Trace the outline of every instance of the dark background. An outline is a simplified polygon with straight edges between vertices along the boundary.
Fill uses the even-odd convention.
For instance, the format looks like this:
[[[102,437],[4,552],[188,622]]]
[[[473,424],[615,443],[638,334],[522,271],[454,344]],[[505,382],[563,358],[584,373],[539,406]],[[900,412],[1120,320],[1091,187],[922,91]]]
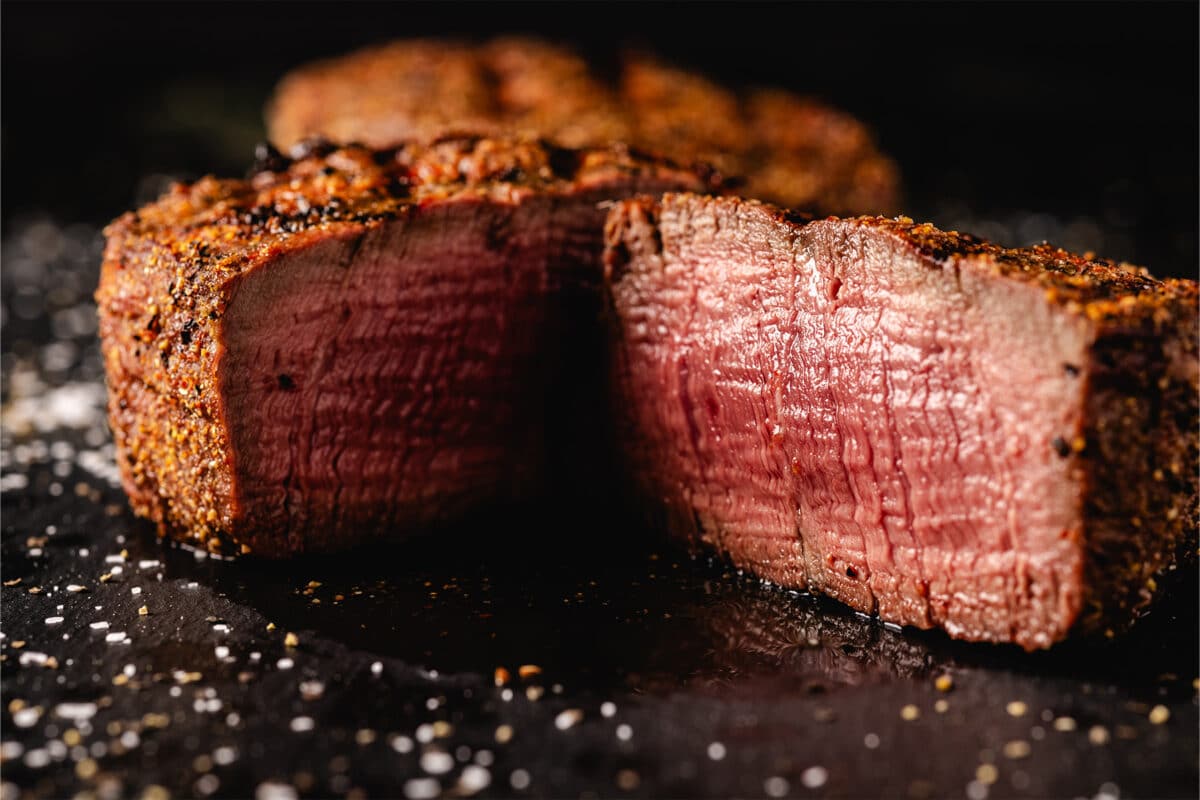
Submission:
[[[157,194],[169,175],[243,174],[262,135],[261,107],[276,79],[293,65],[369,43],[405,35],[537,33],[600,50],[615,42],[649,45],[671,58],[728,80],[774,84],[817,95],[860,116],[875,128],[882,148],[900,161],[908,193],[907,213],[1016,245],[1048,238],[1060,244],[1149,265],[1158,275],[1195,276],[1197,205],[1197,3],[727,4],[134,3],[8,3],[3,7],[3,219],[6,224],[41,213],[63,222],[101,223]]]

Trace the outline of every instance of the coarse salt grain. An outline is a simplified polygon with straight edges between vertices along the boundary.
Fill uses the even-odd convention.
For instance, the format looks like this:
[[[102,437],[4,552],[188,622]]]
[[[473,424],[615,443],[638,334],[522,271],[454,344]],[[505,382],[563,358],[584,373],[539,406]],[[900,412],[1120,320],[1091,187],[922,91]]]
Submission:
[[[790,788],[788,782],[783,778],[779,776],[774,776],[767,778],[764,782],[764,791],[768,796],[777,798],[785,796]]]
[[[430,778],[418,778],[409,780],[404,783],[403,790],[405,797],[411,800],[430,800],[441,794],[441,785],[436,779]]]
[[[436,775],[447,773],[454,767],[454,759],[450,754],[443,751],[431,750],[422,754],[420,758],[420,766],[425,772]]]
[[[805,770],[801,776],[801,782],[806,788],[813,789],[820,788],[827,782],[828,776],[828,772],[823,766],[812,766]]]
[[[558,730],[566,730],[573,727],[581,721],[583,717],[583,712],[578,709],[568,709],[559,713],[555,719],[555,725]]]
[[[488,770],[480,766],[472,764],[465,767],[460,775],[457,787],[460,792],[467,795],[474,794],[488,787],[491,781],[491,776]]]

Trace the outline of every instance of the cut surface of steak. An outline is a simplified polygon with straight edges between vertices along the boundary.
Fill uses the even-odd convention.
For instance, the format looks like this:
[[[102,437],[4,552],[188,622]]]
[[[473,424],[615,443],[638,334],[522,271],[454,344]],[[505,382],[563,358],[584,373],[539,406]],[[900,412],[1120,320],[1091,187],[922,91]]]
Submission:
[[[618,425],[632,476],[675,533],[723,552],[735,563],[781,585],[821,592],[890,622],[945,630],[958,637],[1046,648],[1074,629],[1109,630],[1131,621],[1152,597],[1157,575],[1194,547],[1197,521],[1197,285],[1194,281],[1157,280],[1141,269],[1087,260],[1047,246],[1013,251],[900,218],[805,219],[760,203],[670,193],[659,201],[640,199],[620,203],[607,222],[606,274],[617,335],[614,357]]]
[[[725,174],[746,179],[740,193],[796,208],[810,208],[829,213],[893,213],[897,207],[898,181],[895,165],[878,151],[867,128],[858,120],[821,102],[780,90],[735,90],[641,53],[627,53],[613,69],[599,70],[571,49],[530,38],[505,37],[478,44],[452,40],[403,40],[302,67],[283,77],[266,112],[271,140],[285,147],[312,135],[379,146],[440,135],[449,130],[532,133],[570,147],[599,146],[619,140],[681,162],[700,161],[713,164]]]
[[[214,547],[229,541],[266,556],[346,547],[362,539],[426,526],[491,502],[503,502],[535,490],[542,478],[544,416],[556,406],[561,358],[578,336],[594,338],[595,317],[572,320],[561,308],[566,297],[599,297],[604,202],[640,192],[707,188],[702,176],[620,150],[565,150],[537,142],[460,137],[380,151],[312,144],[285,158],[272,153],[249,181],[207,179],[175,187],[158,201],[111,224],[97,299],[110,397],[110,413],[124,484],[136,512],[157,522],[161,531]]]

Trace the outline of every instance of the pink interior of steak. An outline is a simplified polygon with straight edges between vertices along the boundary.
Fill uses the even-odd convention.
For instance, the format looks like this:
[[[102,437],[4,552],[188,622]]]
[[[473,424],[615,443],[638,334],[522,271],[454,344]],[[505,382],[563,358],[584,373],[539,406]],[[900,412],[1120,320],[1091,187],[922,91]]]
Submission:
[[[570,337],[569,331],[547,331],[548,297],[569,281],[598,272],[601,194],[582,194],[569,200],[542,196],[514,205],[470,200],[420,207],[363,235],[325,240],[272,261],[246,276],[234,291],[227,313],[221,379],[231,433],[237,500],[245,529],[272,532],[251,545],[258,552],[283,551],[286,536],[294,549],[328,549],[335,531],[417,527],[461,511],[462,507],[518,495],[538,476],[543,410],[555,367],[545,345],[548,336]]]
[[[936,264],[923,259],[893,236],[846,221],[821,221],[799,229],[760,207],[667,197],[654,229],[639,206],[626,206],[626,265],[619,265],[612,292],[623,338],[618,363],[628,445],[637,475],[671,509],[672,527],[706,539],[765,578],[793,587],[811,587],[889,620],[926,627],[938,624],[957,636],[1046,646],[1066,632],[1080,606],[1080,488],[1064,453],[1080,429],[1084,378],[1064,365],[1084,364],[1085,332],[1045,302],[1039,290],[998,278],[985,268]]]

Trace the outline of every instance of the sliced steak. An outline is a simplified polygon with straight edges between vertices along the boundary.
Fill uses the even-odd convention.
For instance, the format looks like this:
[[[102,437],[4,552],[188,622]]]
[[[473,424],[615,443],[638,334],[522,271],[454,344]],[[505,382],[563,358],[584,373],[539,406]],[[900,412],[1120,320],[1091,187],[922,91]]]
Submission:
[[[541,484],[545,415],[563,404],[559,353],[597,361],[573,346],[595,339],[605,201],[642,192],[707,188],[702,176],[616,149],[573,151],[530,142],[458,138],[381,151],[310,145],[287,159],[271,152],[250,181],[206,179],[175,187],[156,203],[119,218],[110,228],[97,300],[110,395],[110,415],[126,490],[136,512],[155,521],[163,532],[215,547],[225,539],[267,556],[344,547],[362,539],[428,525],[487,503],[521,496]]]
[[[924,628],[941,627],[955,637],[1045,648],[1075,628],[1110,630],[1131,620],[1155,592],[1157,574],[1172,567],[1181,548],[1194,551],[1197,517],[1197,283],[1154,279],[1142,269],[1087,260],[1047,246],[1013,251],[900,218],[804,219],[759,203],[669,194],[660,201],[625,201],[608,218],[606,267],[619,338],[615,360],[621,436],[633,475],[675,533],[725,553],[734,563],[781,585],[824,593],[885,620]]]
[[[599,146],[621,140],[681,162],[702,161],[716,165],[725,175],[745,177],[742,193],[797,208],[811,208],[830,213],[889,213],[897,210],[898,180],[895,165],[878,151],[863,123],[818,101],[779,90],[737,91],[643,54],[627,53],[612,70],[599,70],[571,49],[532,39],[507,37],[479,44],[450,40],[403,40],[302,67],[283,77],[267,110],[268,130],[276,144],[290,145],[312,135],[379,146],[442,135],[449,130],[532,133],[571,147]]]

